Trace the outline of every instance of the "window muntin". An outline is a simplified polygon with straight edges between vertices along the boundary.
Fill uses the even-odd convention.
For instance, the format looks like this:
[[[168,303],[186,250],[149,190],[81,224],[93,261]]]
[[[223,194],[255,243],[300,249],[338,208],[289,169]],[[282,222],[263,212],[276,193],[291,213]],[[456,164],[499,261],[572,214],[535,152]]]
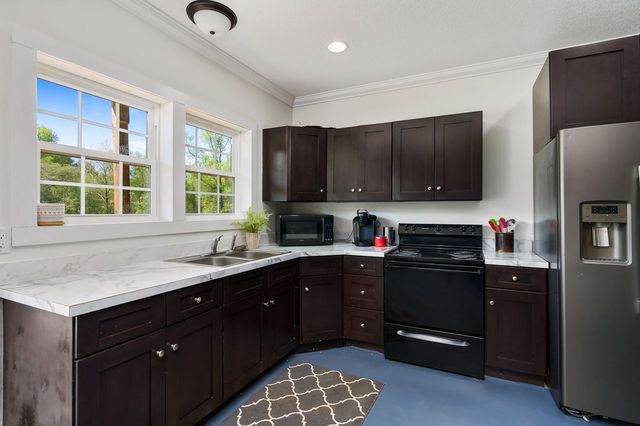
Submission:
[[[185,164],[186,168],[185,183],[185,206],[187,215],[227,214],[235,212],[235,172],[233,164],[233,137],[220,131],[189,123],[185,127]]]
[[[65,203],[66,215],[152,215],[151,176],[153,164],[151,138],[149,133],[151,111],[99,96],[45,77],[37,79],[37,120],[38,124],[37,139],[40,145],[40,203]]]

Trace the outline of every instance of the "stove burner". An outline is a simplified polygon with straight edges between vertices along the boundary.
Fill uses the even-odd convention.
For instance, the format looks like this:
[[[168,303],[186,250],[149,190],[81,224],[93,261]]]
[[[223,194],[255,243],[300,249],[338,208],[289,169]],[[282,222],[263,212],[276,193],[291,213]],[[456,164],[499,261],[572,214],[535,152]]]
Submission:
[[[455,259],[465,260],[468,259],[475,259],[477,256],[477,254],[473,252],[469,251],[454,251],[450,253],[450,256]]]

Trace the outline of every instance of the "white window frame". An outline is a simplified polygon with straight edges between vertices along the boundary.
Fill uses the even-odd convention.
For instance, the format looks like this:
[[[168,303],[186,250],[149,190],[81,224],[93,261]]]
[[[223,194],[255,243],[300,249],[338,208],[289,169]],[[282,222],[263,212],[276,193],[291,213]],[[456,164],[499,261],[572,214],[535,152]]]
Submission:
[[[185,127],[188,126],[196,127],[196,156],[198,151],[197,128],[230,137],[232,138],[231,159],[231,172],[221,171],[205,167],[194,165],[186,165],[185,159],[185,174],[182,180],[186,179],[187,172],[217,176],[230,177],[234,179],[233,192],[233,211],[225,213],[185,213],[187,219],[224,217],[235,216],[238,212],[238,178],[240,165],[239,156],[239,138],[240,132],[217,123],[212,120],[203,118],[198,116],[193,113],[187,113]],[[220,193],[220,186],[218,181],[218,192],[214,193],[202,192],[200,186],[200,176],[198,176],[198,186],[197,191],[187,191],[185,185],[185,197],[184,202],[186,207],[186,196],[189,194],[196,195],[197,199],[198,211],[200,211],[200,195],[216,195],[218,198],[218,210],[220,209],[221,203],[221,196],[228,195]],[[186,141],[183,140],[183,144],[186,152]]]
[[[158,130],[159,104],[57,68],[39,62],[37,77],[78,91],[78,117],[72,117],[40,109],[36,106],[36,115],[43,112],[51,116],[73,120],[78,123],[78,146],[71,146],[38,141],[36,136],[34,139],[38,145],[38,198],[40,195],[40,184],[51,185],[80,187],[81,205],[81,214],[65,215],[65,222],[71,224],[152,221],[158,220],[158,208],[160,195],[158,189]],[[85,93],[139,109],[147,113],[147,158],[142,158],[116,153],[93,150],[81,147],[82,129],[83,120],[81,110],[81,93]],[[85,214],[85,188],[111,188],[115,191],[129,190],[150,192],[150,214]],[[42,152],[72,156],[81,158],[81,183],[68,183],[56,181],[44,181],[40,179],[40,160]],[[85,180],[85,163],[86,159],[113,162],[120,164],[119,181],[113,185],[87,184]],[[150,167],[150,188],[124,187],[122,181],[124,164]],[[113,127],[89,121],[89,124],[111,129]],[[119,139],[121,130],[118,129],[117,134]],[[123,197],[119,197],[120,203]]]

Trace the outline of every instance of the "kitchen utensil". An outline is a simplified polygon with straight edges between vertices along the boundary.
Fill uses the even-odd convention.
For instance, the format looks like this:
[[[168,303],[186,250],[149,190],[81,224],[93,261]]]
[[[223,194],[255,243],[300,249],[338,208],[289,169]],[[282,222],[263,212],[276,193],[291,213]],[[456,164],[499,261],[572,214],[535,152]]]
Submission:
[[[514,232],[516,226],[516,222],[515,219],[512,218],[507,221],[507,232]]]
[[[488,221],[488,223],[492,230],[496,233],[500,232],[499,231],[499,230],[495,223],[495,220],[492,219]]]
[[[501,217],[499,220],[499,225],[501,232],[507,232],[507,222],[504,217]]]

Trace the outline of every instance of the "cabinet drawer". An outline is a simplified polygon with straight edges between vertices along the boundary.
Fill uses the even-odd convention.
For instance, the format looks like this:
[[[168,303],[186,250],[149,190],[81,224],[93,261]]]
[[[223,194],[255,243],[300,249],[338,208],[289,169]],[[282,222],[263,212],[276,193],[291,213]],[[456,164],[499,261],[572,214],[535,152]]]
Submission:
[[[384,319],[383,312],[350,307],[344,307],[344,336],[348,339],[372,344],[379,345],[384,345]]]
[[[364,276],[344,274],[344,304],[350,306],[369,309],[382,310],[384,305],[383,294],[383,277]]]
[[[342,256],[322,256],[324,257],[306,258],[300,260],[300,276],[336,275],[341,274],[342,272]]]
[[[222,280],[218,280],[197,285],[174,291],[166,295],[167,311],[167,323],[172,324],[195,315],[206,311],[222,304]]]
[[[547,273],[546,269],[536,268],[510,267],[486,266],[486,287],[495,288],[499,288],[540,292],[546,292]]]
[[[166,321],[165,310],[165,295],[159,295],[153,297],[128,303],[77,317],[75,321],[75,357],[79,358],[159,329],[165,326]]]
[[[383,277],[383,258],[377,258],[358,256],[345,256],[344,263],[344,273],[349,274],[365,275]]]
[[[267,286],[271,288],[292,280],[297,279],[298,261],[296,260],[290,261],[276,264],[268,268],[268,275]]]
[[[265,273],[264,269],[259,269],[257,270],[243,273],[224,278],[224,302],[226,303],[232,301],[239,300],[262,291],[265,280]]]

